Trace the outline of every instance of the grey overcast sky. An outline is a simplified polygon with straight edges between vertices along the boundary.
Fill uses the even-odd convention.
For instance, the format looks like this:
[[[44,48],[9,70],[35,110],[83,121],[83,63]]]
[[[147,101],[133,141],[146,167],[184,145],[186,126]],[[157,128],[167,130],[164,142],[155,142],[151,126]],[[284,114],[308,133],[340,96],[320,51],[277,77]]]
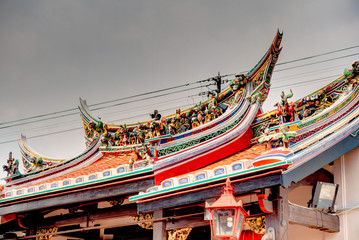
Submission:
[[[21,159],[17,142],[22,132],[26,135],[31,146],[39,152],[58,158],[69,158],[84,150],[82,123],[77,111],[65,112],[76,114],[63,117],[59,114],[46,117],[58,117],[38,122],[23,124],[27,121],[8,123],[19,119],[76,108],[80,97],[85,98],[89,105],[197,81],[216,75],[219,71],[223,74],[247,71],[256,64],[268,48],[278,28],[284,32],[282,52],[278,63],[284,63],[288,61],[359,45],[359,0],[339,0],[266,1],[194,0],[189,1],[159,0],[96,1],[86,0],[0,0],[0,163],[4,164],[10,150],[17,159]],[[354,60],[358,59],[359,47],[307,61],[277,66],[272,79],[272,90],[263,110],[270,110],[279,97],[280,90],[294,90],[293,100],[302,97],[335,79]],[[200,97],[192,96],[209,88],[204,87],[190,91],[135,103],[106,108],[93,112],[104,120],[122,123],[148,119],[148,113],[158,108],[164,113],[172,113],[176,105],[185,106],[205,99]],[[290,67],[326,60],[331,58],[339,58],[332,61],[285,70]],[[55,132],[64,132],[40,137]],[[39,118],[26,121],[45,119]]]

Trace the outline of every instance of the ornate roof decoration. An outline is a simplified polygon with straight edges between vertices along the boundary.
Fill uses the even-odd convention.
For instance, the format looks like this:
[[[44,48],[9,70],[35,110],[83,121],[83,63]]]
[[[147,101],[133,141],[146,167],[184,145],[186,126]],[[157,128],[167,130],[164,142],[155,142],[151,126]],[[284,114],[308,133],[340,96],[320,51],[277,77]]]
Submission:
[[[350,70],[346,69],[343,75],[329,84],[301,99],[291,101],[294,92],[281,93],[279,102],[275,105],[276,109],[266,113],[261,113],[260,106],[267,97],[270,87],[270,79],[279,54],[282,34],[278,32],[271,46],[256,66],[246,74],[238,74],[231,80],[229,88],[221,92],[213,93],[213,97],[200,105],[184,110],[177,109],[176,113],[162,118],[158,112],[154,111],[151,121],[131,124],[111,125],[92,115],[85,100],[81,99],[79,107],[84,126],[87,147],[81,154],[69,159],[55,159],[38,153],[29,146],[23,134],[19,144],[25,171],[24,175],[17,172],[18,161],[9,156],[5,167],[9,172],[6,185],[0,188],[1,193],[0,204],[8,204],[13,201],[51,194],[64,194],[76,190],[87,189],[111,182],[133,181],[144,176],[155,180],[155,184],[144,193],[131,197],[132,201],[144,202],[156,198],[165,198],[169,194],[175,194],[215,184],[229,177],[242,181],[271,174],[289,174],[294,169],[309,162],[314,158],[346,139],[351,138],[357,139],[359,128],[359,64],[355,61]],[[291,178],[283,180],[284,185],[290,184]],[[216,80],[221,80],[219,75]]]

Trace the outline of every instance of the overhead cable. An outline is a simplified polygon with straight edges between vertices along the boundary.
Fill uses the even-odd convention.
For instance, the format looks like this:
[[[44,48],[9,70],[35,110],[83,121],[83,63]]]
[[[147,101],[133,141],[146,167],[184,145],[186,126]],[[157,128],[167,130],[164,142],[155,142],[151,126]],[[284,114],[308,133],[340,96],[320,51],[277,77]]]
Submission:
[[[310,59],[322,56],[328,55],[334,53],[343,51],[351,49],[358,48],[359,46],[359,45],[354,46],[341,49],[328,52],[320,54],[314,55],[307,57],[297,59],[285,62],[275,64],[278,66],[287,64],[296,62]]]
[[[354,53],[356,54],[352,54],[339,57],[323,60],[311,63],[301,65],[297,66],[290,67],[282,69],[276,70],[273,71],[275,72],[279,72],[291,69],[293,69],[301,67],[308,66],[320,63],[328,62],[330,61],[339,59],[353,56],[359,55],[359,53]]]
[[[164,94],[153,96],[135,100],[124,102],[107,106],[95,108],[91,110],[95,111],[101,109],[122,105],[139,101],[151,99],[160,97],[168,95],[191,90],[201,87],[192,87],[194,88],[182,89],[184,90],[179,90],[172,92]],[[18,123],[1,127],[0,128],[0,129],[4,129],[17,126],[22,125],[43,121],[55,119],[57,118],[70,116],[78,114],[77,111],[76,113],[72,113],[64,114],[59,116],[55,116],[38,120],[29,121],[24,123]],[[92,106],[94,105],[90,105],[88,106]],[[15,121],[13,122],[17,122],[19,121]],[[61,111],[64,112],[66,111]],[[48,114],[51,115],[53,114]]]
[[[88,105],[91,107],[110,103],[128,99],[156,93],[173,89],[183,87],[202,82],[206,81],[210,81],[211,77],[207,79],[205,79],[190,83],[188,83],[172,87],[144,93],[117,99],[102,102]],[[5,127],[0,127],[0,129],[12,127],[20,125],[20,124],[15,124],[13,123],[21,122],[27,120],[36,119],[48,116],[62,114],[60,113],[65,113],[77,110],[77,108],[72,108],[70,109],[44,114],[34,116],[0,123],[0,125],[3,125],[11,123],[13,124]],[[283,65],[291,63],[310,59],[343,51],[359,47],[359,45],[349,47],[337,50],[302,58],[297,59],[281,63],[277,63],[278,66]],[[359,53],[355,53],[357,54],[352,54],[344,56],[334,58],[301,65],[277,70],[274,70],[274,72],[279,72],[291,69],[307,66],[339,59],[352,56],[358,55]],[[78,113],[70,113],[68,114],[64,114],[59,116],[55,116],[50,118],[40,119],[40,120],[23,123],[21,125],[25,124],[36,123],[34,122],[49,120],[62,117],[65,117],[77,114]],[[94,111],[105,108],[115,106],[122,105],[127,103],[120,103],[109,106],[98,108],[93,109]],[[220,76],[222,77],[234,75],[235,74],[228,74]],[[149,98],[145,98],[143,99],[135,100],[137,101],[150,99]],[[170,94],[164,94],[161,96],[165,96]],[[129,101],[128,103],[131,103],[136,101]]]

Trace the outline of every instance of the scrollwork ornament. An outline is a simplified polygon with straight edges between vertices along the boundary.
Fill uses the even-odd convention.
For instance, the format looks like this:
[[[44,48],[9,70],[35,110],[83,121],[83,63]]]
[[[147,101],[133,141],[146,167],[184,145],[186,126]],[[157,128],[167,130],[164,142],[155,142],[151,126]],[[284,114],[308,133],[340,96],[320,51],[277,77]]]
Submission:
[[[251,230],[257,234],[265,234],[266,224],[266,220],[265,216],[261,216],[261,217],[250,218],[246,219],[245,223],[249,226]]]
[[[139,221],[149,220],[153,219],[153,214],[140,214],[142,215],[137,215],[133,217],[134,222],[135,221],[136,221],[140,222],[136,224],[140,225],[139,226],[145,229],[153,229],[153,223],[152,221],[146,222],[141,222]]]
[[[39,229],[36,231],[36,235],[40,235],[44,234],[55,233],[59,230],[58,229],[57,227],[53,227],[51,228],[43,228]],[[47,235],[45,236],[40,236],[36,237],[36,240],[49,240],[54,236],[52,235]]]
[[[192,229],[193,228],[184,228],[180,229],[172,230],[168,231],[168,240],[186,240]]]

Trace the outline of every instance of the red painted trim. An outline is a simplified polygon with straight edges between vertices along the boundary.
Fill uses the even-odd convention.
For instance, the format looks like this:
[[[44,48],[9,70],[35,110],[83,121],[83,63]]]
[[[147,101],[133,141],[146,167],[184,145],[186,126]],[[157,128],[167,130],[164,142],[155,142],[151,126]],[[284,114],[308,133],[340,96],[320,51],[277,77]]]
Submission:
[[[202,146],[208,143],[207,141],[200,143],[188,148],[175,152],[165,156],[160,157],[156,160],[160,161],[168,158],[179,154],[180,153],[185,152],[198,147],[201,146]],[[226,134],[233,132],[238,130],[242,124],[242,123],[246,121],[250,111],[251,106],[248,106],[245,113],[239,123],[236,124],[238,125],[234,127],[225,133]],[[178,162],[174,162],[163,166],[157,169],[161,169],[165,168],[170,165],[176,164]],[[219,135],[209,140],[212,141],[222,137],[224,135]],[[243,135],[244,132],[240,134],[240,136]],[[231,139],[230,141],[232,141]],[[213,147],[212,149],[214,149]]]
[[[215,162],[221,159],[229,156],[237,152],[246,148],[250,147],[250,140],[252,137],[252,129],[249,127],[242,135],[238,137],[234,140],[228,143],[218,147],[214,148],[214,149],[181,164],[178,164],[165,170],[155,172],[155,184],[160,185],[162,181],[166,179],[184,174],[201,168],[205,166]]]
[[[264,194],[259,194],[257,195],[260,208],[264,213],[272,213],[274,212],[267,209],[266,208],[264,204],[263,200],[267,200],[268,199],[268,195]]]
[[[21,222],[20,217],[25,217],[23,216],[17,216],[17,221],[19,226],[24,229],[30,229],[30,228],[23,226]]]
[[[258,167],[266,165],[275,163],[280,162],[283,160],[275,159],[262,159],[264,160],[259,160],[255,161],[252,163],[254,167]]]

